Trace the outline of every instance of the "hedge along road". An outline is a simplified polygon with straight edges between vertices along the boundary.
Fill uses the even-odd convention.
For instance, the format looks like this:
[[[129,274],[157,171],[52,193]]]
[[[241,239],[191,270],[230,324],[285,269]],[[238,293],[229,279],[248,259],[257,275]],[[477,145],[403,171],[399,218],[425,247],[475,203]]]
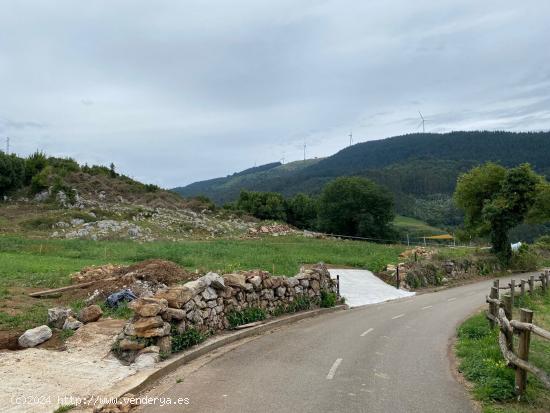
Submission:
[[[466,390],[454,377],[448,353],[450,340],[455,334],[458,324],[484,303],[492,281],[485,281],[390,302],[372,305],[305,320],[280,329],[237,347],[204,365],[187,376],[181,376],[183,381],[166,386],[154,396],[169,398],[188,397],[191,403],[186,406],[143,406],[139,411],[150,412],[294,412],[381,412],[387,413],[418,412],[427,413],[476,412],[475,407]]]

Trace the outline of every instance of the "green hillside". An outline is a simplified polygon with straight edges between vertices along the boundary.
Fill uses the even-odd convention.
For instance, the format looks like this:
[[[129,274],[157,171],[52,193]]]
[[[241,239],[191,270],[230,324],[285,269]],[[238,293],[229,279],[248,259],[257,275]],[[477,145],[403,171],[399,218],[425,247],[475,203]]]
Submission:
[[[253,169],[226,177],[196,183],[174,190],[185,196],[206,195],[218,204],[235,200],[241,189],[279,192],[288,197],[300,192],[315,194],[329,181],[339,176],[359,175],[367,177],[391,190],[395,198],[397,212],[403,215],[419,218],[433,225],[453,225],[461,221],[461,217],[452,204],[450,197],[454,189],[457,177],[474,166],[489,161],[495,161],[509,167],[527,162],[532,164],[536,171],[545,175],[550,175],[550,132],[528,132],[524,133],[475,131],[471,132],[455,132],[443,134],[412,134],[356,144],[324,159],[296,162],[288,165],[270,164],[257,171]]]
[[[267,188],[272,191],[280,192],[286,194],[291,194],[285,190],[291,184],[292,178],[295,174],[306,168],[314,165],[323,159],[310,159],[303,161],[298,161],[282,164],[280,162],[272,163],[248,169],[241,172],[235,173],[226,177],[197,182],[184,187],[179,187],[172,190],[185,197],[191,197],[199,195],[203,195],[209,197],[216,203],[221,204],[235,200],[242,189],[263,191]]]

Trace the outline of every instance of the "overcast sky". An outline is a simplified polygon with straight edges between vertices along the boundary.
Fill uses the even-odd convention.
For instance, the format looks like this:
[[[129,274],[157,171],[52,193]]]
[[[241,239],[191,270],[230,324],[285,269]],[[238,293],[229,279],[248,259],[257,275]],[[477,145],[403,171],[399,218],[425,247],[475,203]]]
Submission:
[[[550,130],[550,0],[457,0],[353,0],[147,1],[49,1],[0,0],[0,137],[10,136],[13,151],[24,156],[38,148],[52,155],[73,157],[82,163],[116,164],[119,170],[137,179],[169,187],[232,173],[257,164],[301,158],[305,139],[308,157],[331,155],[348,144],[351,130],[356,142],[418,131],[420,110],[427,120],[426,131],[439,132],[462,129]]]

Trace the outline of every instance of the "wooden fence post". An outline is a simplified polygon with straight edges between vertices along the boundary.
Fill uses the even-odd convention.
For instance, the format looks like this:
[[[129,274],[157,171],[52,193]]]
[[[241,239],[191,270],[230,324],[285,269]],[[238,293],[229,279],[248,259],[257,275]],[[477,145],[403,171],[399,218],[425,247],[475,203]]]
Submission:
[[[490,323],[490,327],[493,328],[496,326],[496,319],[498,316],[498,306],[492,302],[490,302],[489,305],[489,312],[492,317],[489,321]],[[493,286],[491,289],[490,298],[494,299],[498,299],[499,295],[499,291],[498,288]]]
[[[341,275],[337,274],[337,297],[340,297],[340,276]]]
[[[510,284],[511,305],[512,309],[513,308],[515,300],[515,280],[513,279],[511,279],[509,286]]]
[[[400,287],[400,277],[399,268],[399,264],[397,264],[396,271],[396,288],[399,289]]]
[[[528,361],[529,350],[530,342],[530,330],[521,329],[519,335],[518,357],[523,360]],[[516,394],[519,396],[523,395],[525,391],[527,382],[527,371],[517,367],[515,377]],[[526,323],[532,323],[533,317],[533,312],[530,310],[521,308],[520,311],[520,321]]]
[[[510,295],[503,295],[501,299],[502,301],[502,306],[504,310],[506,316],[510,321],[512,318],[512,296]]]
[[[541,274],[539,278],[540,279],[542,292],[543,294],[546,293],[547,286],[546,285],[546,276],[545,274]]]
[[[530,295],[533,295],[534,291],[534,275],[531,275],[529,279],[529,291]]]
[[[525,295],[525,290],[526,280],[522,279],[520,281],[521,294],[520,292],[521,297],[524,297]]]

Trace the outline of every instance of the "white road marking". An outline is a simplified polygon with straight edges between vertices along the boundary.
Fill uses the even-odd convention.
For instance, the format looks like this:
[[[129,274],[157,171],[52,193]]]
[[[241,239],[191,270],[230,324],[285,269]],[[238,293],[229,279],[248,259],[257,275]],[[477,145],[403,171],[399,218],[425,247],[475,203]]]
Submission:
[[[454,297],[447,300],[449,302],[456,300],[456,297]]]
[[[404,313],[397,315],[393,317],[392,316],[392,320],[394,320],[402,317],[406,314]]]
[[[431,305],[423,307],[422,306],[422,310],[424,310],[429,309],[434,307]]]
[[[333,379],[337,369],[341,363],[343,359],[341,358],[337,358],[339,359],[336,359],[328,373],[326,377],[327,380],[331,380]]]
[[[362,337],[363,337],[367,335],[368,334],[373,331],[373,328],[370,328],[364,332],[359,336]]]

